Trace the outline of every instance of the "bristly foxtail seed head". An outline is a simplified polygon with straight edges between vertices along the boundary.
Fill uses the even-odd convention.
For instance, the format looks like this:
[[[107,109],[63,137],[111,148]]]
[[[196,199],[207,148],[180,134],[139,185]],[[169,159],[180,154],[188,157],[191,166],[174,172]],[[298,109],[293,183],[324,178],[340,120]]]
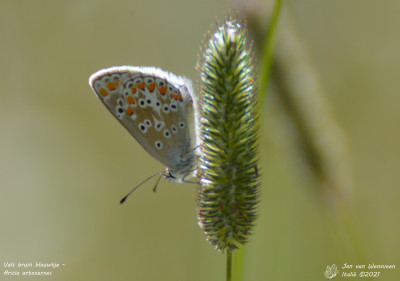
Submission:
[[[199,106],[200,124],[199,132],[201,144],[200,161],[200,167],[198,173],[200,184],[198,198],[198,218],[199,224],[204,231],[207,239],[217,250],[224,251],[225,249],[232,250],[247,242],[248,236],[253,228],[256,217],[256,206],[258,202],[259,175],[258,170],[258,100],[253,68],[252,55],[247,43],[245,27],[237,20],[228,19],[209,39],[205,46],[202,60],[199,65],[201,73],[201,91],[199,99]]]

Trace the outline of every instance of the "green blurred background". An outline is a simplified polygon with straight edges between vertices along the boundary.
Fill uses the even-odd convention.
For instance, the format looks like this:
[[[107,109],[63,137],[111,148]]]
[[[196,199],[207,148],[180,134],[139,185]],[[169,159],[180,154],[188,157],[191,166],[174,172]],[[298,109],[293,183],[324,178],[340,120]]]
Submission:
[[[4,262],[56,262],[64,265],[49,277],[28,278],[35,280],[225,280],[225,256],[214,251],[205,239],[196,221],[196,189],[190,184],[175,185],[161,180],[157,193],[152,192],[153,182],[145,183],[122,207],[117,203],[132,187],[164,167],[148,155],[99,102],[88,85],[88,77],[99,69],[116,65],[155,65],[198,81],[200,74],[194,69],[206,33],[215,28],[216,19],[222,21],[226,12],[238,6],[229,1],[186,1],[182,0],[158,1],[13,1],[1,0],[0,5],[0,133],[0,261],[2,265],[0,280],[19,280],[23,277],[4,277]],[[285,1],[285,11],[303,42],[338,123],[346,134],[354,179],[352,221],[345,227],[328,218],[318,196],[314,196],[316,184],[289,138],[291,134],[274,99],[269,96],[264,100],[261,137],[262,197],[257,224],[244,254],[243,271],[244,280],[325,280],[323,273],[327,265],[367,263],[400,265],[400,178],[398,174],[400,165],[400,80],[400,2],[395,0]],[[399,270],[382,270],[379,280],[399,280]],[[267,13],[268,2],[259,4]]]

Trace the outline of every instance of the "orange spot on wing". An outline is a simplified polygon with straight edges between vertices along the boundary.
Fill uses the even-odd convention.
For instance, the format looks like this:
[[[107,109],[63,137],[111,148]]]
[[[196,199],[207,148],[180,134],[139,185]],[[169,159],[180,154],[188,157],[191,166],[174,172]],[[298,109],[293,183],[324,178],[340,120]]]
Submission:
[[[132,87],[131,90],[132,94],[135,94],[137,90],[137,88],[136,87]]]
[[[143,90],[145,86],[145,82],[142,82],[138,84],[137,83],[136,87],[142,90]]]
[[[117,80],[115,82],[115,86],[118,87],[119,86],[119,82],[121,81]]]
[[[108,95],[109,94],[107,90],[103,88],[102,87],[99,91],[100,94],[104,97]]]
[[[110,91],[115,89],[115,86],[113,82],[109,82],[107,85],[107,87]]]
[[[154,82],[150,84],[146,87],[150,90],[148,91],[153,91],[155,87],[156,83]]]
[[[129,115],[131,116],[133,113],[133,112],[132,108],[128,106],[127,110],[126,111],[128,114]]]
[[[160,93],[163,95],[166,93],[167,89],[167,87],[165,86],[163,86],[159,88]]]
[[[131,104],[135,103],[135,99],[131,96],[128,96],[126,99],[126,101],[130,104]]]
[[[181,102],[183,99],[181,94],[178,94],[178,98]]]
[[[178,94],[171,93],[170,96],[172,98],[176,100],[180,99],[179,98]]]

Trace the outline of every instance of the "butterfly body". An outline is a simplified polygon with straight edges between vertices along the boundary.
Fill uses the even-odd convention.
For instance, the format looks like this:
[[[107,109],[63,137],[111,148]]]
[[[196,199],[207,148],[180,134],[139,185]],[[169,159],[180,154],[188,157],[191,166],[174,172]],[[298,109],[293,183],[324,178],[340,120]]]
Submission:
[[[192,174],[196,167],[196,133],[194,129],[195,117],[195,110],[193,104],[194,93],[191,81],[183,77],[152,67],[119,66],[107,68],[94,73],[89,79],[89,83],[96,95],[114,116],[142,146],[152,156],[167,167],[166,171],[163,175],[172,182],[183,182],[187,176]]]

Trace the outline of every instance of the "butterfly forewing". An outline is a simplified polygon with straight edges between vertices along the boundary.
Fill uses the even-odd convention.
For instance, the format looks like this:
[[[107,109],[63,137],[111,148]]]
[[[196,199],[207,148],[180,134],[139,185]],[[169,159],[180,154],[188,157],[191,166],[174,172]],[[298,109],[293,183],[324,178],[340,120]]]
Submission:
[[[189,123],[193,118],[191,87],[190,81],[155,68],[147,67],[137,67],[126,66],[122,67],[114,67],[98,71],[90,77],[90,84],[97,96],[114,116],[151,155],[171,169],[181,169],[188,165],[187,154],[193,150],[195,144],[191,142]]]

